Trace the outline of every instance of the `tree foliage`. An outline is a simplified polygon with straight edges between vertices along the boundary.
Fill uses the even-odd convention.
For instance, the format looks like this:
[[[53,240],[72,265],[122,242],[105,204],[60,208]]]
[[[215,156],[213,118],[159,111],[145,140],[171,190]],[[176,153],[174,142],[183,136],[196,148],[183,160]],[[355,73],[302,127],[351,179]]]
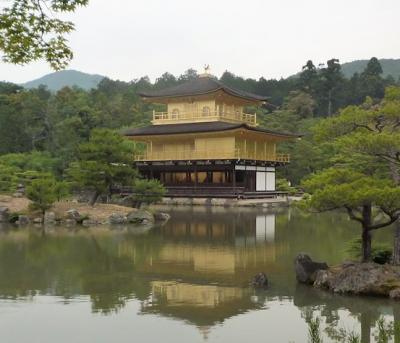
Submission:
[[[40,210],[43,216],[44,216],[46,210],[50,209],[53,205],[56,200],[58,195],[57,190],[58,185],[56,180],[50,177],[50,178],[34,180],[27,188],[27,196],[32,202],[30,206],[33,210]]]
[[[133,190],[133,195],[132,197],[138,208],[143,204],[147,204],[147,205],[161,201],[165,195],[166,191],[164,187],[158,180],[154,179],[147,180],[145,179],[138,179],[134,181]]]
[[[54,15],[67,12],[73,12],[80,6],[86,6],[89,0],[71,0],[67,1],[63,0],[13,0],[10,6],[4,8],[0,14],[0,50],[4,52],[3,61],[15,64],[24,64],[41,59],[45,59],[52,67],[57,70],[65,67],[73,57],[73,52],[67,44],[67,40],[64,35],[71,33],[74,29],[74,24],[69,21],[63,21]]]
[[[91,204],[93,205],[101,194],[111,195],[113,185],[126,185],[130,184],[135,176],[135,171],[131,165],[134,152],[131,145],[120,135],[116,132],[106,129],[96,129],[92,131],[89,142],[80,144],[78,161],[72,162],[69,168],[68,173],[74,183],[79,186],[94,192]]]
[[[363,261],[367,261],[371,259],[371,231],[386,227],[394,223],[400,216],[400,188],[395,186],[390,180],[371,177],[350,169],[330,168],[313,175],[308,179],[303,182],[304,189],[313,195],[305,201],[308,207],[318,211],[329,211],[339,209],[345,209],[350,219],[359,223],[362,228],[362,237],[363,245],[362,250]]]

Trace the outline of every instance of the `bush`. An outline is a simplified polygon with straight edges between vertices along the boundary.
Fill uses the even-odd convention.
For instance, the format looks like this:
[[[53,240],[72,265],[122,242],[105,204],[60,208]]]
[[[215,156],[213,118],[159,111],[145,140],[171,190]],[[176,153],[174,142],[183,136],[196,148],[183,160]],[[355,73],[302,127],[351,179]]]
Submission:
[[[386,244],[374,244],[372,247],[372,261],[379,264],[385,264],[390,262],[392,255],[392,251],[391,247]],[[361,251],[362,239],[358,238],[347,243],[346,252],[350,258],[354,258],[358,259],[361,258]]]
[[[163,185],[157,180],[153,179],[149,180],[140,179],[135,181],[133,188],[133,192],[132,199],[136,203],[136,207],[140,207],[143,204],[151,204],[156,202],[161,201],[164,196],[166,191]]]
[[[288,192],[289,195],[294,195],[297,193],[297,189],[294,187],[290,186],[289,182],[285,179],[277,179],[276,183],[276,187],[277,191]]]

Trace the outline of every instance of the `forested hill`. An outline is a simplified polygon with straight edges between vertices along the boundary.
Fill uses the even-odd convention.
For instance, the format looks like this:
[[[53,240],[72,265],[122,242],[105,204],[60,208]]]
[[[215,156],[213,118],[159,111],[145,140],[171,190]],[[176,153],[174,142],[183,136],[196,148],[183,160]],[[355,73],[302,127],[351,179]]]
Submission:
[[[144,90],[156,90],[178,85],[198,77],[198,73],[193,69],[190,69],[178,77],[166,72],[152,83],[147,76],[127,82],[112,80],[104,77],[91,91],[85,90],[84,84],[78,84],[80,88],[64,87],[56,92],[51,92],[44,87],[31,88],[27,89],[15,84],[0,82],[0,192],[5,182],[9,185],[10,176],[16,175],[15,167],[21,172],[52,172],[60,178],[68,172],[68,166],[79,158],[79,146],[87,142],[93,130],[98,128],[116,130],[128,127],[136,127],[151,124],[153,110],[164,111],[164,105],[143,102],[138,94]],[[220,81],[229,86],[253,93],[267,96],[269,100],[265,106],[245,109],[252,112],[257,111],[257,118],[260,125],[272,130],[304,134],[304,138],[299,142],[291,142],[287,149],[281,151],[291,153],[291,165],[284,176],[294,184],[298,184],[307,175],[321,168],[321,163],[329,163],[329,150],[324,146],[316,146],[312,139],[313,127],[325,117],[331,117],[350,105],[371,105],[379,103],[383,99],[386,87],[400,86],[398,79],[391,77],[383,77],[383,69],[377,58],[371,58],[364,69],[350,78],[344,76],[341,65],[337,59],[330,59],[325,66],[317,66],[311,61],[306,61],[298,77],[275,80],[243,78],[227,71],[220,77]],[[12,181],[12,185],[18,184],[18,180]],[[63,75],[69,71],[53,74]]]
[[[379,59],[382,69],[383,73],[382,74],[383,77],[386,77],[390,75],[397,80],[400,76],[400,59]],[[368,64],[368,60],[356,60],[348,63],[344,63],[340,66],[345,77],[350,78],[356,73],[361,74]]]
[[[89,74],[74,70],[64,70],[49,74],[37,79],[27,82],[21,86],[23,86],[26,88],[34,88],[40,85],[45,85],[51,91],[57,91],[65,87],[70,87],[77,86],[85,90],[87,90],[98,87],[99,82],[105,77],[100,75],[94,74]]]

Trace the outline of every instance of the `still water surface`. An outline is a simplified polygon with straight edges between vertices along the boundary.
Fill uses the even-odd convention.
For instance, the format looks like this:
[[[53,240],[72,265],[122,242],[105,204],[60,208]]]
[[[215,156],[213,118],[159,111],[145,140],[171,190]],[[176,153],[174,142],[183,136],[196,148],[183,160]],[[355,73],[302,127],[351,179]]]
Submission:
[[[257,210],[233,210],[193,208],[169,209],[172,219],[164,226],[147,229],[135,227],[107,227],[71,229],[65,228],[28,228],[0,227],[0,342],[9,343],[147,342],[230,342],[307,342],[307,319],[311,314],[321,316],[325,342],[334,342],[335,332],[340,328],[356,331],[362,335],[362,342],[374,342],[376,320],[383,315],[389,322],[400,315],[400,308],[395,302],[384,299],[336,296],[296,284],[292,261],[298,252],[307,251],[313,258],[333,264],[338,263],[346,257],[344,243],[359,235],[356,226],[340,213],[306,216],[294,210],[285,210],[274,213]],[[267,291],[255,291],[248,286],[252,276],[261,271],[267,272],[271,285]],[[389,229],[376,234],[377,241],[389,242],[393,232]]]

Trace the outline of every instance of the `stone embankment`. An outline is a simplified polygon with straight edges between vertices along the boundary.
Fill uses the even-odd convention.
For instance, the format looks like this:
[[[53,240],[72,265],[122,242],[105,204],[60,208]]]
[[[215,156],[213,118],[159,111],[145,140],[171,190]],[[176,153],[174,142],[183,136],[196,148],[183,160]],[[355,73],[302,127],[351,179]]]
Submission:
[[[345,262],[336,266],[328,267],[326,263],[314,262],[307,254],[300,254],[296,257],[295,264],[296,277],[299,283],[309,284],[316,288],[324,289],[339,294],[347,294],[389,297],[395,299],[400,299],[400,267],[387,264],[349,262]]]
[[[292,201],[299,200],[300,198],[282,196],[282,197],[273,198],[253,199],[244,199],[222,198],[167,198],[163,198],[162,205],[175,206],[175,205],[182,206],[205,206],[228,207],[246,207],[267,208],[271,208],[288,207]]]
[[[60,224],[68,226],[80,225],[91,226],[106,224],[116,225],[123,224],[137,224],[152,225],[156,223],[165,222],[169,219],[169,215],[166,213],[135,209],[134,208],[111,204],[98,204],[91,206],[81,203],[65,201],[55,203],[53,207],[42,217],[40,214],[29,209],[29,200],[20,197],[16,203],[14,197],[1,196],[0,201],[0,223],[13,223],[22,226],[30,224]]]

